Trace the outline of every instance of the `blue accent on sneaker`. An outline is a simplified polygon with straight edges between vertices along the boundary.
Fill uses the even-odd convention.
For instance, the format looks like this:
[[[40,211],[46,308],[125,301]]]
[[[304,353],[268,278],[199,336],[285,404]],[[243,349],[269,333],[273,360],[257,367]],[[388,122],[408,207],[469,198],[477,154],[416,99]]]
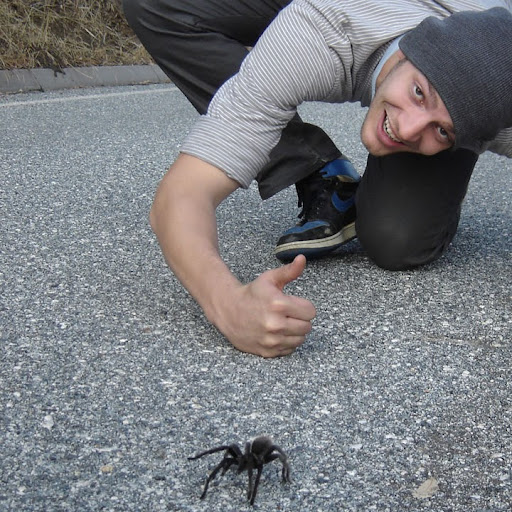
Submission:
[[[283,236],[291,234],[303,233],[304,232],[320,226],[328,226],[328,222],[324,221],[316,220],[318,221],[314,221],[308,222],[303,225],[298,225],[293,227],[289,229],[284,233],[283,232]]]
[[[336,209],[340,212],[344,212],[348,210],[354,203],[354,198],[353,196],[346,200],[342,200],[335,191],[332,196],[331,199],[332,203]]]
[[[320,170],[320,174],[324,177],[344,176],[348,176],[354,181],[359,182],[361,178],[353,165],[350,160],[346,159],[336,159],[329,163],[324,168]]]

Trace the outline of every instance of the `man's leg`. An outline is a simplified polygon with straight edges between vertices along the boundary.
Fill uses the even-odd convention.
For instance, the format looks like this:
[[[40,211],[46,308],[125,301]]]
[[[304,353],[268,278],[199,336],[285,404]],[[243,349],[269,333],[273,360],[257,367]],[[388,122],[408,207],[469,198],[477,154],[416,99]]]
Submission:
[[[406,153],[380,157],[369,156],[366,169],[356,195],[356,229],[359,240],[371,259],[384,269],[399,270],[411,268],[434,261],[441,256],[452,240],[457,230],[463,200],[478,156],[469,150],[444,151],[431,157]]]
[[[172,81],[185,95],[200,114],[205,114],[212,97],[220,86],[239,70],[240,65],[248,52],[247,47],[253,46],[261,34],[276,15],[291,0],[123,0],[123,6],[126,18],[144,46],[156,62]]]
[[[248,51],[247,47],[254,46],[261,34],[279,12],[291,0],[122,0],[127,19],[142,43],[158,64],[201,114],[205,113],[212,97],[220,86],[237,72]],[[303,123],[297,115],[285,129],[280,142],[272,152],[270,162],[259,174],[257,179],[262,198],[267,198],[321,168],[330,161],[340,156],[339,151],[324,131],[315,126]]]

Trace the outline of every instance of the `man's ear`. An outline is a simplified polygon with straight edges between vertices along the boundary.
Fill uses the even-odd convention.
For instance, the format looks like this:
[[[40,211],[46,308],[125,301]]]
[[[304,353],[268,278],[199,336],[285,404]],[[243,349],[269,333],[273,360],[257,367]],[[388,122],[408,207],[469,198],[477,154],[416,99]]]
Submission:
[[[377,78],[376,85],[378,88],[382,82],[393,68],[399,63],[407,59],[404,53],[398,48],[391,56],[384,65],[381,70]]]
[[[403,53],[401,49],[398,49],[396,52],[396,56],[397,56],[399,60],[403,60],[407,58],[404,53]]]

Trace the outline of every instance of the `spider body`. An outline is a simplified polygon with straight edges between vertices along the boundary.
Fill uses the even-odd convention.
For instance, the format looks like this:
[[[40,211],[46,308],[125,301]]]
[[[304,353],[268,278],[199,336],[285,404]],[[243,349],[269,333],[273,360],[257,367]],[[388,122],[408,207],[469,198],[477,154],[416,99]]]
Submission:
[[[219,446],[203,452],[187,459],[192,460],[196,460],[206,455],[222,451],[225,451],[224,456],[220,463],[215,467],[207,478],[201,499],[205,498],[210,483],[220,471],[222,477],[230,467],[235,466],[238,473],[247,471],[249,480],[247,498],[252,506],[254,503],[262,471],[264,465],[274,460],[279,459],[282,464],[282,478],[283,482],[290,482],[290,470],[286,453],[278,446],[274,444],[271,438],[266,436],[261,436],[245,443],[245,450],[243,453],[237,444],[225,445]],[[256,475],[253,483],[253,475],[255,469]]]

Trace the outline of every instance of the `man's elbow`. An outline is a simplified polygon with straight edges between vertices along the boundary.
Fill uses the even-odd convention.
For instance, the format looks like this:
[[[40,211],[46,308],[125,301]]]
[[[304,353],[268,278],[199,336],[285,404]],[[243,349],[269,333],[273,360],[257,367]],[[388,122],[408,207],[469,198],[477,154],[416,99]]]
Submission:
[[[149,214],[149,221],[151,228],[155,234],[157,231],[157,221],[156,204],[156,200],[155,198],[151,207]]]
[[[157,191],[152,204],[149,214],[149,222],[152,230],[158,237],[159,230],[161,226],[161,221],[165,207],[163,195]]]

